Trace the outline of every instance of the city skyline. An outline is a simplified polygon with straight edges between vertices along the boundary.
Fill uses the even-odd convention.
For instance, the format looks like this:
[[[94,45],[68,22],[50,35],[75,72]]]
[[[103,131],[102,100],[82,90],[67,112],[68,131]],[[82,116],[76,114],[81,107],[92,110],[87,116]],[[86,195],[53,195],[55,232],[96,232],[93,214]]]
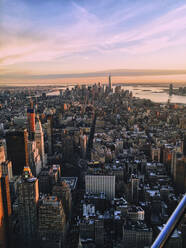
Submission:
[[[13,1],[7,0],[1,0],[1,20],[0,29],[1,33],[0,64],[1,64],[0,75],[2,83],[33,82],[41,83],[44,80],[53,82],[58,81],[63,82],[67,78],[68,82],[76,80],[81,82],[81,78],[94,78],[105,77],[105,74],[113,71],[114,76],[119,77],[123,77],[130,82],[140,81],[159,82],[167,82],[171,80],[174,82],[184,82],[186,73],[184,69],[186,65],[184,56],[186,49],[184,45],[186,41],[186,34],[185,30],[186,22],[186,18],[184,15],[186,8],[185,1],[181,0],[177,1],[159,1],[149,1],[145,0],[137,1],[119,1],[105,0],[91,2],[87,1],[48,1],[33,1],[17,0]]]

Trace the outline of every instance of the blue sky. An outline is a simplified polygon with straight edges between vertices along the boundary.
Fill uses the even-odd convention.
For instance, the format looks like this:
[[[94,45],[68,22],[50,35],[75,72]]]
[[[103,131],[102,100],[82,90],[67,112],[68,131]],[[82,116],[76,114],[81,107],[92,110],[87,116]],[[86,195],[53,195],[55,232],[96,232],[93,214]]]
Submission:
[[[185,57],[186,51],[186,0],[180,0],[91,0],[0,0],[0,74],[5,77],[9,75],[19,75],[23,76],[32,75],[63,73],[74,73],[125,68],[126,69],[185,69],[186,63]]]

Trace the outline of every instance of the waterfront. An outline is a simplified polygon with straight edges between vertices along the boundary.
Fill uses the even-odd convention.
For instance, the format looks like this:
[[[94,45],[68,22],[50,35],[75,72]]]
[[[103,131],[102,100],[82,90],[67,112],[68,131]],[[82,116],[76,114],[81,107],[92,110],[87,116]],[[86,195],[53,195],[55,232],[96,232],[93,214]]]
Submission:
[[[168,87],[164,86],[160,87],[162,86],[155,87],[157,86],[151,86],[145,85],[147,86],[137,85],[133,85],[135,86],[129,85],[125,85],[121,87],[122,89],[132,91],[134,97],[137,97],[141,99],[149,99],[154,102],[161,103],[165,103],[169,101],[169,102],[173,103],[177,103],[186,104],[186,96],[174,95],[170,96],[165,90],[166,89],[167,91]],[[60,93],[59,91],[60,89],[65,90],[67,87],[65,86],[60,88],[59,88],[56,90],[50,92],[46,95],[59,95]],[[72,85],[68,87],[69,89],[70,91],[73,87]],[[115,90],[115,86],[113,86],[113,90]]]

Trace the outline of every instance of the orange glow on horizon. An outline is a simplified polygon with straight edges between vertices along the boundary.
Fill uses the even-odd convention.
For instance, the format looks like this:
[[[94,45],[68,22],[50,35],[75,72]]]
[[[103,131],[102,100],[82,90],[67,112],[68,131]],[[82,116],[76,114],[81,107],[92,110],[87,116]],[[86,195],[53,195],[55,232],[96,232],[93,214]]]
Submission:
[[[101,84],[104,83],[108,83],[108,77],[84,77],[80,78],[66,78],[46,79],[25,79],[7,80],[2,80],[1,85],[14,86],[30,86],[55,85],[60,85],[79,84],[92,84],[100,82]],[[147,83],[154,84],[170,84],[168,83],[178,84],[182,85],[186,83],[186,75],[172,75],[164,76],[160,75],[162,76],[136,76],[138,77],[130,76],[126,77],[124,76],[121,77],[117,76],[112,76],[112,82],[113,84],[118,83],[122,83],[126,84],[130,83],[149,84]]]

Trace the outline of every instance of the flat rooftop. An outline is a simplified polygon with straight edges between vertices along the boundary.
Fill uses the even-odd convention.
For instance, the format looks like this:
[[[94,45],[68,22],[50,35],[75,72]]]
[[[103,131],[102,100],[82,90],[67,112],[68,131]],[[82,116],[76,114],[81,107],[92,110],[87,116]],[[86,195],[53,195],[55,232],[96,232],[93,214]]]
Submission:
[[[63,182],[63,181],[67,183],[70,187],[70,188],[72,191],[75,190],[77,183],[78,177],[60,177],[60,181]]]

